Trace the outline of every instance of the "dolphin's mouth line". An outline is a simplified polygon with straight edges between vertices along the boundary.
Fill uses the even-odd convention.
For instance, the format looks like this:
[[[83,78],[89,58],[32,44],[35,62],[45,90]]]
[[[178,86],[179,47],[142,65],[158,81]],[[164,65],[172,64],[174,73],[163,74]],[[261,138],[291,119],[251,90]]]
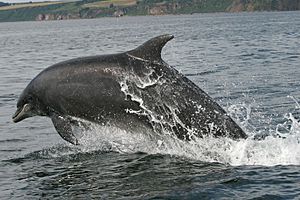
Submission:
[[[15,123],[19,121],[18,120],[19,116],[18,118],[19,115],[22,111],[22,109],[20,108],[18,109],[17,110],[13,116],[12,117],[12,118]]]
[[[21,121],[26,118],[27,118],[28,113],[27,113],[30,109],[30,108],[29,104],[26,104],[22,107],[18,108],[14,115],[12,116],[13,122],[17,123],[17,122]]]

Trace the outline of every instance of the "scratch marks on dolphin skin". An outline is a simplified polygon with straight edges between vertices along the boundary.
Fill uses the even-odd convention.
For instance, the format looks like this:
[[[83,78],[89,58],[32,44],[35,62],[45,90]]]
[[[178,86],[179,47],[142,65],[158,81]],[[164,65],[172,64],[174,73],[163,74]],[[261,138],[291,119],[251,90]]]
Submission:
[[[122,79],[120,82],[121,91],[125,94],[126,97],[130,96],[130,100],[134,101],[138,103],[141,109],[137,110],[129,109],[125,109],[125,112],[138,115],[147,117],[151,123],[154,131],[159,134],[166,134],[170,135],[183,137],[182,139],[190,140],[195,136],[196,130],[192,128],[187,127],[177,114],[179,111],[177,108],[178,105],[173,100],[169,102],[164,102],[162,96],[164,92],[164,85],[165,81],[161,81],[162,75],[157,75],[154,70],[150,70],[149,73],[145,73],[145,77],[141,77],[134,74],[130,74]],[[188,134],[183,135],[182,132],[186,132]]]
[[[146,60],[139,57],[134,56],[128,53],[127,54],[128,56],[134,59],[139,60],[145,62],[151,62],[148,60]]]

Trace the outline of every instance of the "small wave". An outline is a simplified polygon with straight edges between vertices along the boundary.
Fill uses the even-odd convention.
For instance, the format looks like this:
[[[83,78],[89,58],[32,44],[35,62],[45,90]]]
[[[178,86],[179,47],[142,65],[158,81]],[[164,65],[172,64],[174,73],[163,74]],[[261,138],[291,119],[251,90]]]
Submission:
[[[24,155],[24,156],[16,158],[5,160],[3,162],[15,163],[18,164],[28,161],[40,159],[47,159],[61,157],[65,155],[69,155],[79,153],[78,149],[70,146],[59,144],[61,145],[54,146],[50,148],[44,149],[37,151],[32,152]]]
[[[209,70],[211,71],[207,71],[196,73],[185,73],[184,75],[188,77],[199,76],[207,75],[208,74],[212,74],[218,72],[217,70]]]
[[[15,139],[17,138],[13,139],[0,140],[0,143],[18,143],[25,142],[28,140],[22,139]]]
[[[5,95],[0,95],[0,100],[4,102],[15,101],[18,97],[18,95],[14,94],[3,94]]]
[[[24,149],[3,149],[5,150],[0,150],[0,152],[20,152]]]

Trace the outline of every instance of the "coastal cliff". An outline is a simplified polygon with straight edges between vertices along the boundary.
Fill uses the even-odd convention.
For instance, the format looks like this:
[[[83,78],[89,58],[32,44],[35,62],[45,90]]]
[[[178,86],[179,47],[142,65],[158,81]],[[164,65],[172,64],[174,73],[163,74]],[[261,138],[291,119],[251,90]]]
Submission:
[[[227,11],[232,12],[238,12],[245,11],[249,12],[258,11],[288,11],[299,10],[300,8],[300,0],[234,0],[231,5],[232,6],[228,7]]]

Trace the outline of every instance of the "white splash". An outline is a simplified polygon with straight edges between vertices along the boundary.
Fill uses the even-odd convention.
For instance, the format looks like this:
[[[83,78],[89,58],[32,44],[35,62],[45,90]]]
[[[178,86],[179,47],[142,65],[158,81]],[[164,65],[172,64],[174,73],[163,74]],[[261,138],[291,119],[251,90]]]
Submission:
[[[256,141],[258,140],[249,139],[235,143],[233,146],[232,151],[233,158],[236,157],[231,163],[233,165],[295,165],[300,165],[300,123],[289,113],[288,118],[292,123],[289,132],[282,137],[269,136],[262,140]],[[277,131],[278,135],[281,134]]]
[[[144,152],[150,154],[166,154],[186,157],[192,159],[200,160],[206,162],[218,162],[235,166],[242,165],[263,165],[267,166],[280,165],[300,165],[300,123],[294,118],[292,114],[287,114],[286,118],[290,123],[289,132],[284,134],[276,130],[277,136],[269,136],[260,140],[256,140],[252,137],[256,134],[252,132],[246,132],[250,137],[245,140],[235,141],[228,138],[215,138],[211,137],[199,138],[189,142],[180,140],[169,134],[159,134],[152,132],[134,133],[125,131],[115,127],[92,124],[89,130],[84,132],[83,137],[80,138],[80,148],[82,152],[101,151],[114,151],[122,153],[127,153]],[[249,126],[246,116],[244,122],[242,126]],[[249,106],[247,112],[251,111]],[[245,115],[250,117],[249,113]]]
[[[84,136],[79,139],[81,145],[80,147],[83,152],[98,151],[98,150],[105,151],[113,151],[123,153],[149,152],[157,146],[157,140],[153,140],[152,135],[146,132],[142,133],[134,133],[119,129],[120,128],[109,126],[102,126],[93,124],[90,130],[84,132]]]

